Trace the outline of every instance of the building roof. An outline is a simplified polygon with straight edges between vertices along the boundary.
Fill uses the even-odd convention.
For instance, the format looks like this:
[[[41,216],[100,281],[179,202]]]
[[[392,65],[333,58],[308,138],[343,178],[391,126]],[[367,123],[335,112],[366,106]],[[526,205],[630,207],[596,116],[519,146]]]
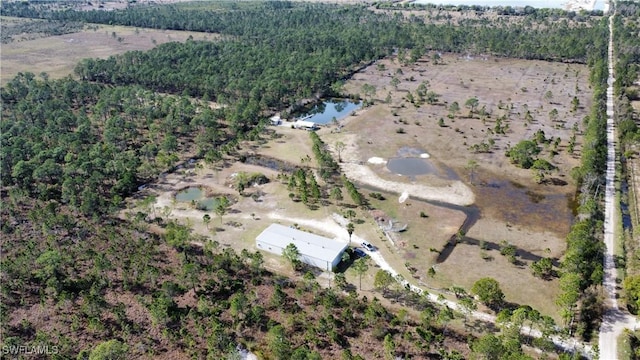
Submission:
[[[255,240],[278,247],[285,248],[288,244],[293,243],[297,248],[302,256],[307,256],[331,262],[344,251],[348,245],[346,242],[342,242],[299,230],[292,227],[289,227],[278,224],[272,224],[263,231]]]
[[[302,120],[297,120],[294,125],[297,127],[315,128],[319,126],[315,123],[310,121]]]

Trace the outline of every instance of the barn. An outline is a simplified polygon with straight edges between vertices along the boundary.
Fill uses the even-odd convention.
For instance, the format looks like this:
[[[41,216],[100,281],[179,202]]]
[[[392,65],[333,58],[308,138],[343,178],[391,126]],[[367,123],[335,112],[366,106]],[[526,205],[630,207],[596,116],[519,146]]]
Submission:
[[[348,242],[343,242],[299,230],[293,227],[289,227],[278,224],[272,224],[256,237],[256,245],[258,249],[276,254],[281,255],[285,247],[291,243],[295,245],[301,254],[300,261],[313,266],[329,271],[333,271],[341,260],[341,256],[348,246]]]

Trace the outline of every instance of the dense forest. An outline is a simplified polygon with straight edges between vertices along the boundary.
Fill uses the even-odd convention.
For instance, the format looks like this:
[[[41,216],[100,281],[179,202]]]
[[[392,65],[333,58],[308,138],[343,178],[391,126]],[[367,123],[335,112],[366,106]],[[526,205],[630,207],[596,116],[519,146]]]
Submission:
[[[78,22],[65,22],[53,20],[30,20],[17,22],[9,21],[4,21],[1,37],[1,43],[4,44],[9,43],[17,39],[21,40],[25,38],[30,38],[44,35],[47,36],[52,36],[76,32],[82,30],[85,24]]]
[[[4,111],[1,126],[2,149],[0,155],[2,165],[1,178],[3,186],[16,186],[30,196],[39,200],[62,202],[87,215],[108,213],[120,206],[123,199],[137,189],[140,184],[175,166],[188,155],[218,157],[220,151],[228,151],[231,145],[221,146],[238,133],[228,134],[217,125],[217,119],[224,117],[224,110],[215,111],[186,97],[162,96],[138,86],[122,87],[110,87],[71,79],[49,80],[46,76],[42,79],[28,73],[17,76],[0,91]]]
[[[411,58],[415,61],[429,50],[460,52],[487,53],[522,58],[586,62],[599,28],[596,17],[578,23],[565,18],[549,24],[542,24],[532,14],[529,22],[523,24],[482,22],[465,24],[433,24],[416,17],[406,17],[399,13],[374,13],[361,6],[344,6],[280,2],[265,2],[234,11],[217,5],[177,5],[157,7],[135,7],[121,11],[88,11],[52,10],[23,3],[4,4],[2,15],[37,17],[63,21],[76,21],[178,30],[187,30],[218,33],[226,36],[227,40],[214,43],[193,41],[185,44],[167,44],[145,53],[134,52],[104,60],[87,60],[78,65],[76,72],[84,79],[114,84],[141,84],[159,91],[184,92],[192,96],[204,96],[222,103],[243,99],[253,106],[277,108],[317,94],[330,95],[332,86],[361,65],[390,54],[397,49],[412,49]]]
[[[212,163],[234,152],[239,141],[259,139],[264,119],[273,111],[297,104],[300,100],[340,93],[340,82],[362,66],[401,50],[410,64],[431,50],[493,54],[521,58],[585,62],[592,68],[592,83],[597,99],[587,124],[583,166],[574,173],[582,185],[582,219],[573,228],[563,269],[563,297],[567,326],[578,316],[578,333],[588,339],[597,317],[592,300],[592,287],[601,280],[601,248],[597,235],[602,217],[596,186],[601,185],[605,151],[603,98],[606,84],[606,21],[597,17],[579,19],[567,16],[543,26],[544,17],[534,11],[524,15],[533,26],[505,23],[436,24],[401,12],[372,12],[365,7],[282,2],[199,3],[165,6],[133,6],[127,10],[78,12],[45,3],[2,2],[0,14],[77,23],[83,22],[220,33],[223,40],[164,44],[148,52],[135,51],[105,59],[87,59],[78,64],[75,78],[52,80],[45,75],[21,74],[0,90],[2,105],[0,162],[2,239],[1,323],[5,345],[38,344],[56,346],[56,358],[100,358],[106,353],[129,357],[179,353],[194,357],[221,358],[238,354],[238,343],[271,358],[298,359],[415,356],[455,359],[470,351],[488,358],[523,358],[520,333],[511,332],[512,338],[466,338],[446,328],[453,315],[448,308],[438,308],[399,288],[393,294],[420,314],[420,321],[386,310],[377,299],[362,299],[331,289],[322,289],[311,274],[297,283],[266,272],[259,253],[237,253],[211,245],[203,248],[190,243],[200,240],[182,226],[160,221],[161,235],[149,231],[148,214],[140,214],[125,222],[112,215],[139,186],[195,156]],[[336,163],[318,151],[328,173],[335,172]],[[369,346],[358,355],[348,344],[356,340]],[[536,345],[552,350],[546,337]],[[212,110],[210,100],[225,106]],[[80,341],[74,333],[86,328]],[[22,313],[24,321],[14,321]]]

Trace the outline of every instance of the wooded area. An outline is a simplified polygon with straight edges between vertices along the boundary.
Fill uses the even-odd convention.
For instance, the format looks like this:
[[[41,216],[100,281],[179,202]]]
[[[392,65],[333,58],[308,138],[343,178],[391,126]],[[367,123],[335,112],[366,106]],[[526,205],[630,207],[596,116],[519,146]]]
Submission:
[[[362,6],[275,2],[205,3],[150,7],[134,6],[127,10],[78,12],[23,2],[1,3],[0,14],[70,22],[98,23],[220,33],[224,39],[215,42],[193,41],[163,44],[147,52],[136,51],[104,59],[86,59],[76,66],[77,79],[49,80],[46,75],[21,74],[0,90],[2,105],[0,164],[2,192],[2,330],[6,344],[38,343],[60,346],[59,358],[69,358],[104,349],[143,356],[181,350],[190,356],[220,358],[234,353],[236,344],[248,344],[277,359],[363,358],[351,352],[349,344],[354,338],[380,350],[379,355],[390,359],[396,354],[455,359],[466,339],[447,329],[450,309],[434,307],[415,294],[397,290],[423,316],[420,323],[385,309],[376,298],[362,300],[320,287],[313,277],[297,284],[264,271],[260,253],[236,253],[211,246],[202,248],[189,244],[194,238],[185,226],[165,222],[163,237],[148,231],[145,213],[125,223],[112,215],[139,186],[195,156],[213,162],[234,151],[240,139],[257,140],[268,115],[307,99],[340,94],[340,82],[364,65],[402,50],[410,64],[432,50],[465,53],[491,53],[499,56],[588,63],[597,101],[587,122],[582,167],[574,173],[582,185],[581,210],[584,219],[574,225],[563,265],[563,296],[559,301],[570,329],[577,327],[572,320],[579,316],[578,333],[588,339],[598,315],[593,306],[593,286],[601,282],[602,247],[597,235],[602,217],[597,187],[602,185],[606,150],[604,97],[606,90],[606,20],[595,17],[576,22],[565,17],[544,26],[538,12],[527,13],[531,26],[501,22],[491,23],[435,24],[397,12],[373,12]],[[475,353],[524,359],[519,332],[510,340],[488,338],[469,340]],[[334,176],[338,166],[315,137],[315,153],[325,176]],[[19,323],[11,320],[14,313],[32,311],[40,306],[48,308],[47,321],[31,315]],[[346,177],[344,184],[356,204],[365,201]],[[628,87],[638,69],[631,67],[618,86]],[[629,54],[624,61],[638,64],[637,54]],[[87,337],[78,342],[77,333],[83,329]],[[305,181],[302,172],[294,181]],[[210,100],[221,106],[213,110]]]

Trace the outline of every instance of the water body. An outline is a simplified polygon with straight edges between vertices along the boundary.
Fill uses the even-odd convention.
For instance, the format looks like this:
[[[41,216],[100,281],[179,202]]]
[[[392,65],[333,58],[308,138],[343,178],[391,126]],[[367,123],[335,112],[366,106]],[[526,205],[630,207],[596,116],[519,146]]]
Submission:
[[[214,210],[218,202],[216,198],[208,198],[204,197],[204,193],[201,188],[195,187],[191,187],[177,193],[175,197],[177,201],[184,202],[197,202],[197,208],[203,210],[210,211]]]
[[[339,120],[347,116],[357,109],[361,107],[361,103],[348,100],[331,99],[315,106],[315,107],[301,117],[308,121],[318,124],[327,124],[331,123],[333,119]]]
[[[387,167],[391,172],[402,175],[409,176],[413,176],[429,174],[434,174],[439,171],[430,163],[421,158],[390,158],[387,163]]]
[[[203,197],[203,193],[201,189],[196,187],[191,187],[177,193],[175,197],[177,201],[184,202],[188,202],[192,201],[197,200]]]
[[[397,157],[388,159],[387,164],[387,168],[392,172],[399,175],[407,176],[411,178],[420,175],[433,175],[446,180],[459,180],[458,175],[451,169],[443,165],[437,166],[427,158],[423,157],[426,153],[423,149],[407,147],[403,147],[397,150]]]
[[[547,194],[536,192],[516,182],[499,179],[479,183],[475,188],[477,202],[481,207],[491,209],[492,216],[508,222],[508,223],[534,227],[543,227],[547,230],[559,233],[567,233],[574,219],[572,204],[574,200],[574,194],[556,193]]]
[[[200,200],[198,203],[198,208],[200,209],[204,209],[207,211],[211,211],[215,209],[219,201],[215,198],[207,198]]]
[[[427,4],[450,5],[458,6],[459,5],[474,6],[501,7],[505,7],[509,6],[515,8],[522,8],[528,6],[536,8],[552,8],[565,9],[567,5],[568,1],[564,0],[487,0],[415,0],[414,2],[418,4]],[[604,1],[599,0],[595,2],[594,9],[597,10],[604,10]]]

